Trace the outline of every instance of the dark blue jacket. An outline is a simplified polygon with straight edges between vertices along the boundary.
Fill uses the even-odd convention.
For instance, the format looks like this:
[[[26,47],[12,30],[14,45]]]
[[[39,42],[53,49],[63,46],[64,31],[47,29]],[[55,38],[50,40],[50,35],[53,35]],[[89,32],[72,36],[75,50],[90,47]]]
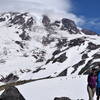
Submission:
[[[97,88],[100,88],[100,70],[97,75]]]

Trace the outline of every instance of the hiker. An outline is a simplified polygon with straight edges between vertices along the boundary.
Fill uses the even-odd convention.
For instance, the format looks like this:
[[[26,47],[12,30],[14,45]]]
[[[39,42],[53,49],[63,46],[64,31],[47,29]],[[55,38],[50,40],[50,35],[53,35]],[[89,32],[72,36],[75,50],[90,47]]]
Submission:
[[[99,100],[100,96],[100,71],[98,71],[97,76],[97,81],[96,90],[97,100]]]
[[[88,81],[87,89],[89,97],[89,100],[93,100],[94,95],[96,91],[96,82],[97,78],[96,69],[94,68],[93,67],[91,71],[90,69],[90,74],[88,76],[87,83]]]

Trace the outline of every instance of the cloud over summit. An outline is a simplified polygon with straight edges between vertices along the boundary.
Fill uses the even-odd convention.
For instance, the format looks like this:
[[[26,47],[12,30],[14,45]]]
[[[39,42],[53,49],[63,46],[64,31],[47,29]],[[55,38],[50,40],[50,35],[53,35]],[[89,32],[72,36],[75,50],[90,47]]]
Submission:
[[[32,12],[40,13],[43,14],[52,15],[58,17],[64,17],[69,18],[73,20],[77,23],[83,23],[83,20],[80,18],[79,18],[74,14],[70,12],[72,7],[71,2],[71,0],[0,0],[0,10],[1,12],[16,11]]]

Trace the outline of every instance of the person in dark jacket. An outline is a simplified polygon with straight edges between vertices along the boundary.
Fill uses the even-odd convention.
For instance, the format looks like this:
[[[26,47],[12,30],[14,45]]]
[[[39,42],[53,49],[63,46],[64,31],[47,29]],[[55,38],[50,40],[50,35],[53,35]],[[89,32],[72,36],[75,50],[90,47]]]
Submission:
[[[98,71],[97,76],[97,81],[96,90],[97,100],[99,100],[100,96],[100,71]]]
[[[97,69],[93,68],[88,76],[87,82],[88,81],[87,89],[89,97],[89,100],[93,100],[94,95],[96,91],[96,85],[97,77],[96,70]]]

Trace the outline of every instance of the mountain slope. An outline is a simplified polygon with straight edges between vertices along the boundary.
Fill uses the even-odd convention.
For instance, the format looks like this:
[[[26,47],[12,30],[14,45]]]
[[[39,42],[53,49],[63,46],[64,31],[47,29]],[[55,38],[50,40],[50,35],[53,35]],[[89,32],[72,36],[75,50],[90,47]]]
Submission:
[[[28,79],[32,79],[44,77],[49,77],[64,76],[73,74],[77,75],[78,74],[82,74],[86,73],[89,68],[94,67],[98,65],[100,61],[99,59],[100,55],[100,36],[98,35],[94,32],[84,29],[82,29],[78,28],[76,24],[71,20],[66,18],[58,19],[57,20],[50,17],[46,15],[40,16],[38,16],[34,14],[25,13],[13,12],[7,12],[9,13],[4,13],[0,14],[0,69],[0,74],[1,82],[10,82],[18,80]]]

